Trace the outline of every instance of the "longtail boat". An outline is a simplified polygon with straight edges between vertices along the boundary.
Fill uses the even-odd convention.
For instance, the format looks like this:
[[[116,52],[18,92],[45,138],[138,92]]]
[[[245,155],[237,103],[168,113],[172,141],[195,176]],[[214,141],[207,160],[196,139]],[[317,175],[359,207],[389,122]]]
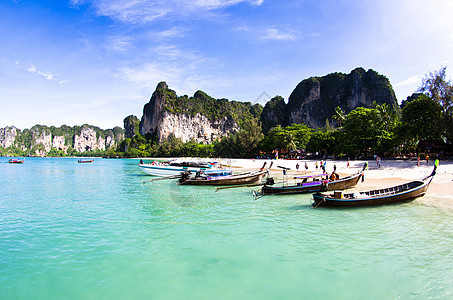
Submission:
[[[234,185],[251,184],[256,183],[261,181],[265,175],[269,173],[270,166],[268,169],[264,169],[266,162],[265,162],[262,168],[256,171],[247,172],[243,173],[224,176],[220,176],[212,177],[202,172],[196,172],[195,176],[190,176],[193,175],[189,172],[184,172],[179,180],[179,184],[184,185],[214,185],[218,186],[225,185]]]
[[[399,185],[386,188],[361,192],[348,193],[344,194],[340,191],[336,191],[332,194],[328,193],[317,193],[313,195],[314,202],[311,204],[314,206],[355,206],[378,205],[414,200],[416,198],[424,196],[430,184],[436,173],[437,166],[435,166],[433,172],[427,177],[421,180],[412,181]]]
[[[165,177],[169,176],[170,177],[179,175],[184,172],[189,171],[194,173],[198,171],[203,171],[211,176],[217,176],[232,175],[232,171],[224,169],[217,167],[215,163],[208,163],[186,162],[177,162],[163,163],[155,161],[148,164],[143,164],[143,163],[139,165],[142,171],[150,175],[157,176]]]
[[[80,159],[76,162],[81,163],[92,163],[94,160],[93,159],[89,160]]]
[[[269,185],[265,185],[258,191],[253,194],[257,196],[272,195],[295,194],[314,192],[322,191],[335,190],[340,190],[350,188],[356,186],[358,182],[363,175],[363,170],[356,174],[332,181],[322,178],[328,176],[328,174],[321,174],[311,175],[297,176],[293,179],[302,179],[302,181],[297,183],[294,185],[286,185],[279,186]]]
[[[11,159],[10,160],[9,158],[8,163],[17,164],[23,164],[25,160],[25,158],[22,159],[22,160],[14,158]]]

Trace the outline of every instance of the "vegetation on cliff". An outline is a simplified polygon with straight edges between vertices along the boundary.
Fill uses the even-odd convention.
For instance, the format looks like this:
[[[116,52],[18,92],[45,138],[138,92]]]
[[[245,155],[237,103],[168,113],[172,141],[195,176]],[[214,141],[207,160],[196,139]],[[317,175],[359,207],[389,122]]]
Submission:
[[[370,108],[374,102],[381,104],[386,103],[391,106],[397,106],[396,98],[392,87],[388,79],[384,76],[371,69],[366,71],[362,68],[357,68],[349,74],[339,73],[334,73],[319,77],[311,77],[300,82],[290,96],[286,108],[286,124],[281,125],[288,125],[294,123],[304,123],[313,128],[318,128],[323,127],[326,121],[332,122],[332,118],[335,114],[335,108],[340,107],[346,114],[358,107],[365,107]]]
[[[261,114],[260,119],[264,133],[268,133],[269,130],[277,125],[281,125],[286,123],[285,117],[286,113],[286,104],[283,97],[279,96],[275,96],[270,100],[266,103]]]
[[[114,140],[115,144],[119,144],[124,138],[124,130],[120,127],[104,130],[95,126],[85,124],[81,126],[72,126],[63,125],[59,127],[40,125],[35,125],[29,129],[17,130],[17,134],[13,146],[6,148],[0,148],[0,156],[30,156],[41,155],[57,157],[68,156],[102,156],[108,154],[114,154],[116,149],[94,150],[79,152],[74,149],[74,140],[76,135],[80,135],[83,128],[88,128],[96,133],[96,139],[104,139],[109,136]],[[63,144],[59,144],[57,148],[54,148],[54,137],[62,137]],[[45,142],[49,143],[50,150],[46,150]]]
[[[241,127],[245,125],[250,119],[259,119],[263,108],[260,104],[255,104],[253,105],[249,102],[230,101],[226,99],[216,99],[199,90],[191,97],[185,95],[178,97],[176,92],[168,88],[166,84],[159,84],[156,90],[164,98],[162,110],[165,111],[176,114],[180,114],[184,113],[193,116],[199,114],[204,116],[212,122],[226,117],[230,117]]]

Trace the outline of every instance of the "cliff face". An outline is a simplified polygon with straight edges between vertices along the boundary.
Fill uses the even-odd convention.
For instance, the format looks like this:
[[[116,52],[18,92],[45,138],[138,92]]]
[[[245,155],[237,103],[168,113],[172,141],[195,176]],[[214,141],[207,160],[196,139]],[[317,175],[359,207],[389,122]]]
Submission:
[[[93,126],[87,125],[70,127],[65,125],[59,128],[36,125],[29,129],[25,129],[21,131],[13,126],[13,127],[0,128],[0,148],[17,148],[27,152],[28,155],[39,156],[46,156],[52,149],[65,151],[65,154],[71,147],[76,152],[82,152],[96,150],[106,150],[119,144],[124,138],[124,133],[122,129],[118,127],[107,130],[103,130]]]
[[[7,148],[15,145],[15,139],[17,135],[20,130],[13,126],[10,127],[0,128],[0,147],[5,148]]]
[[[74,149],[78,152],[90,151],[97,150],[106,150],[106,140],[101,137],[97,137],[96,131],[86,125],[83,125],[81,131],[79,135],[74,135]]]
[[[249,118],[258,118],[262,110],[262,106],[223,99],[214,99],[201,91],[197,91],[193,97],[183,96],[178,98],[174,91],[168,88],[165,82],[158,83],[158,85],[149,102],[144,107],[139,130],[141,135],[152,134],[156,134],[158,142],[167,139],[171,134],[185,142],[192,139],[197,142],[210,143],[216,139],[239,130],[241,122]]]
[[[194,116],[190,116],[189,114],[176,114],[165,112],[163,112],[160,117],[159,125],[156,129],[157,135],[160,140],[166,139],[172,134],[176,137],[181,139],[183,142],[187,142],[193,139],[197,142],[210,143],[225,135],[239,130],[239,125],[230,118],[224,117],[218,120],[211,121],[205,116],[198,114]]]
[[[266,103],[263,110],[261,115],[260,120],[262,124],[263,132],[266,133],[273,127],[277,125],[285,124],[286,122],[285,118],[286,112],[286,104],[283,98],[279,96],[276,96]]]
[[[340,107],[346,114],[358,107],[372,107],[374,100],[379,104],[386,103],[392,106],[398,104],[393,90],[388,79],[372,70],[365,71],[363,68],[357,68],[349,74],[337,73],[330,74],[322,77],[314,77],[301,81],[290,95],[286,109],[286,125],[297,123],[303,123],[313,128],[317,128],[325,126],[327,120],[331,122],[331,118],[335,113],[335,107]]]
[[[132,115],[131,115],[127,117],[123,121],[125,133],[125,138],[133,138],[139,131],[139,127],[140,121],[136,116]]]
[[[170,98],[175,98],[177,94],[170,90],[165,82],[160,82],[156,88],[149,102],[150,103],[145,104],[143,111],[143,115],[140,122],[139,127],[140,134],[145,135],[151,133],[156,132],[161,122],[161,116],[163,108],[163,103],[170,100]],[[158,136],[160,142],[162,138]]]
[[[45,128],[41,129],[37,127],[33,127],[31,130],[32,135],[32,139],[31,144],[34,149],[35,147],[35,155],[38,156],[43,156],[47,153],[49,152],[52,147],[52,136],[51,132],[46,129],[48,128]],[[39,147],[37,147],[37,146],[39,145],[43,145]]]

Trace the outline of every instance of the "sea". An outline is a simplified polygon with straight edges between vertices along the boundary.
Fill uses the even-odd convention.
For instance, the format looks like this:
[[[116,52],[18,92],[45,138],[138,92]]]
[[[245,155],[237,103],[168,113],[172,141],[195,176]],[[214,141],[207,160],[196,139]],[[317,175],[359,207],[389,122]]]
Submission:
[[[393,205],[343,209],[312,207],[312,195],[266,196],[255,200],[251,193],[256,188],[238,188],[215,191],[214,187],[177,185],[176,179],[142,183],[154,177],[141,173],[137,160],[96,158],[92,164],[78,164],[76,158],[26,158],[24,165],[8,164],[6,158],[0,158],[0,299],[453,299],[453,211],[422,204],[416,201]]]

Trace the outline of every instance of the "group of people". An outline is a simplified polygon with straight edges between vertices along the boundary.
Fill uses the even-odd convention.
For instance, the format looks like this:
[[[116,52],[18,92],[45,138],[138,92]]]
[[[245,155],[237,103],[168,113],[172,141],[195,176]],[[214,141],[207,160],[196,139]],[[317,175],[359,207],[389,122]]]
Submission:
[[[429,155],[426,155],[426,165],[429,166],[429,159],[430,159]],[[418,156],[417,161],[417,166],[420,166],[420,156]]]
[[[318,165],[318,161],[315,162],[315,168],[317,172],[319,168],[320,169],[321,169],[325,175],[326,171],[326,162],[325,160],[321,160]],[[339,180],[340,177],[338,173],[336,173],[336,165],[334,165],[334,169],[332,173],[328,176],[325,178],[331,181]],[[307,173],[308,169],[308,165],[306,161],[305,163],[305,173]],[[300,167],[299,163],[296,163],[296,169],[298,173]],[[349,166],[349,158],[348,160],[348,168]]]

